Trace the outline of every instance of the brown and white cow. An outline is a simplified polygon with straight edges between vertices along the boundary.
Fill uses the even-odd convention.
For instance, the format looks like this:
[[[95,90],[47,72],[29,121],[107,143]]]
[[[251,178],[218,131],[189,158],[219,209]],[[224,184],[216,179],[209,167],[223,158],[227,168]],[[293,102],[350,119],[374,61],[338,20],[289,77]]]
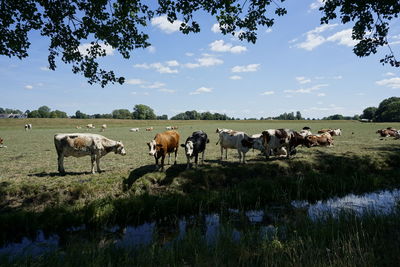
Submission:
[[[64,163],[64,157],[75,156],[73,157],[91,156],[91,172],[95,173],[94,163],[96,160],[97,170],[99,172],[101,172],[100,165],[100,158],[104,156],[110,152],[117,154],[125,155],[126,153],[122,142],[109,139],[101,135],[96,134],[84,133],[69,133],[67,134],[56,134],[54,137],[54,141],[56,149],[58,156],[58,170],[61,174],[65,174]]]
[[[92,124],[87,124],[86,127],[88,129],[93,129],[96,127]]]
[[[158,133],[151,142],[147,143],[149,150],[149,155],[154,156],[156,165],[156,170],[158,170],[159,166],[158,162],[161,157],[161,171],[164,171],[164,162],[166,154],[168,154],[168,164],[170,164],[170,153],[173,152],[175,153],[174,165],[177,161],[177,153],[179,146],[179,140],[180,136],[178,132],[171,130],[173,131],[166,131],[162,133]]]
[[[235,131],[226,129],[216,129],[219,134],[219,139],[216,144],[220,144],[221,151],[221,155],[220,159],[223,160],[223,151],[225,148],[225,159],[227,159],[227,149],[229,148],[233,149],[237,149],[239,157],[239,163],[246,163],[245,155],[253,146],[253,139],[244,132]]]
[[[5,140],[0,137],[0,148],[7,148],[7,146],[3,145],[3,141]]]
[[[155,128],[151,127],[149,127],[144,129],[147,131],[151,131]]]
[[[381,129],[376,132],[376,133],[380,134],[381,137],[387,137],[392,136],[390,137],[395,137],[396,135],[397,130],[391,127],[389,127],[385,129]]]
[[[262,132],[263,138],[263,144],[265,148],[267,159],[274,151],[278,151],[282,149],[280,148],[285,148],[286,152],[286,157],[288,158],[292,155],[296,153],[295,148],[299,145],[305,145],[309,147],[308,141],[304,136],[297,132],[292,130],[286,129],[270,129]]]
[[[333,141],[332,136],[328,133],[327,132],[319,135],[310,135],[306,137],[309,146],[331,146],[333,145]]]
[[[25,131],[33,129],[32,128],[32,124],[25,124],[24,128],[25,130]]]

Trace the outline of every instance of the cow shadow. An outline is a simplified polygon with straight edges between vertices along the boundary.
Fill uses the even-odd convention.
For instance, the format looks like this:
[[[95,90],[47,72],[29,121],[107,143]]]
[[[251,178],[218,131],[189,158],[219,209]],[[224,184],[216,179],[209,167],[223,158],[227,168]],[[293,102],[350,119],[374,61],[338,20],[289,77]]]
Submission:
[[[122,184],[123,188],[124,191],[129,190],[134,182],[146,174],[154,172],[156,172],[154,163],[149,165],[142,166],[138,168],[137,168],[132,171],[131,172],[127,178],[123,180]]]
[[[62,174],[58,172],[39,172],[41,173],[36,173],[28,174],[29,177],[50,177],[65,176],[69,176],[84,175],[93,174],[90,172],[66,172],[63,174]],[[103,170],[102,172],[104,172]]]

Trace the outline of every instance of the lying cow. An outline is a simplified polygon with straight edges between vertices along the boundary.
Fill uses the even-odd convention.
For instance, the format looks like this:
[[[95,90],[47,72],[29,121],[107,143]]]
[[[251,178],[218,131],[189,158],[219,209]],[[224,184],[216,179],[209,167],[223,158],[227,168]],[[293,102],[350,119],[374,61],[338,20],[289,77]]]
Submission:
[[[158,160],[161,158],[161,171],[164,171],[164,162],[166,154],[168,154],[168,164],[170,164],[170,153],[175,151],[175,158],[174,163],[176,165],[177,153],[179,146],[179,140],[180,136],[178,132],[174,131],[164,131],[166,132],[156,134],[155,138],[151,142],[147,143],[149,150],[149,155],[154,156],[156,165],[156,170],[160,169],[159,168]]]
[[[132,128],[128,131],[133,132],[139,132],[139,128]]]
[[[144,130],[148,131],[151,131],[155,128],[151,127],[149,127]]]
[[[396,135],[397,130],[390,127],[386,129],[381,129],[376,132],[376,133],[380,134],[381,137],[387,137],[392,136],[390,137],[395,137]]]
[[[97,168],[97,172],[101,172],[100,165],[100,158],[104,156],[110,152],[117,154],[125,155],[126,154],[124,146],[121,142],[112,140],[105,137],[101,135],[96,134],[82,133],[73,133],[71,134],[56,134],[54,137],[54,141],[58,156],[58,170],[61,174],[65,174],[64,163],[64,157],[74,156],[75,157],[80,157],[88,155],[92,156],[91,157],[91,172],[95,174],[94,162],[96,161]]]
[[[236,131],[228,130],[224,129],[226,130],[223,130],[219,131],[219,139],[217,143],[216,144],[220,143],[221,151],[221,161],[223,158],[223,151],[225,148],[225,159],[227,159],[227,149],[229,148],[233,149],[237,149],[239,157],[239,163],[244,162],[242,163],[246,163],[245,155],[249,150],[249,149],[253,147],[253,139],[245,133]],[[217,131],[219,130],[218,128]]]
[[[272,156],[273,151],[282,151],[282,148],[285,148],[286,152],[286,157],[288,158],[292,155],[296,153],[295,148],[299,145],[305,145],[309,148],[309,144],[306,138],[299,133],[295,131],[287,129],[270,129],[262,132],[263,138],[263,144],[266,151],[266,155],[267,159],[271,154]]]
[[[87,124],[86,127],[88,129],[93,129],[96,127],[92,124]]]
[[[324,134],[316,135],[310,135],[306,137],[306,138],[308,142],[307,146],[331,146],[333,145],[333,141],[332,136],[328,133],[322,133]]]
[[[107,125],[105,124],[104,123],[101,127],[101,130],[99,131],[103,132],[107,129]]]
[[[25,130],[25,131],[33,129],[32,128],[32,124],[25,124],[24,128]]]
[[[342,134],[342,129],[338,128],[339,129],[334,129],[328,133],[332,134],[330,135],[333,136],[341,136]]]
[[[190,159],[194,157],[195,161],[195,166],[197,169],[198,163],[198,154],[202,152],[202,166],[204,163],[204,158],[206,146],[207,143],[209,143],[209,140],[206,133],[202,131],[195,131],[197,132],[193,132],[191,136],[187,138],[185,144],[181,144],[181,146],[185,148],[185,152],[187,159],[187,169],[191,168],[190,167]]]

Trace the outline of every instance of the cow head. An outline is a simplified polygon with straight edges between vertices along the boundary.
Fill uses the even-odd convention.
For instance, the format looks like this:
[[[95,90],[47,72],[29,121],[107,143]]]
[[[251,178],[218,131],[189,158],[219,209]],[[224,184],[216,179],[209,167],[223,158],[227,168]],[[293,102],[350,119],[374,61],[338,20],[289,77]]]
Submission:
[[[242,140],[241,142],[243,146],[248,148],[252,148],[254,143],[254,139],[249,137],[247,138]]]
[[[193,155],[194,149],[194,145],[192,141],[188,140],[185,144],[180,144],[182,145],[180,146],[185,148],[185,154],[190,157],[194,156]]]
[[[266,151],[265,150],[265,148],[263,144],[263,138],[261,137],[259,138],[254,138],[253,143],[253,144],[252,148],[255,149],[260,150],[262,152]]]
[[[308,147],[317,146],[318,144],[318,137],[315,135],[308,135],[305,139],[305,145]]]
[[[126,155],[126,150],[125,152],[124,145],[121,143],[123,142],[117,141],[116,145],[115,154]]]
[[[147,144],[149,148],[149,155],[154,156],[158,155],[157,154],[157,152],[162,146],[161,144],[157,144],[155,140],[150,141],[152,142],[147,143]]]

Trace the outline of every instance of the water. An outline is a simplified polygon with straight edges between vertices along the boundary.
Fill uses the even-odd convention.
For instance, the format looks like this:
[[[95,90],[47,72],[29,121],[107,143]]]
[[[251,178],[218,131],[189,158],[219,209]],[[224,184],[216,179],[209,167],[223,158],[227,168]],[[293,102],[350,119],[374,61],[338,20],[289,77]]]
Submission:
[[[0,255],[8,255],[18,256],[30,255],[35,256],[63,248],[69,239],[87,241],[96,241],[99,245],[114,244],[121,247],[133,247],[149,245],[154,242],[168,246],[175,240],[182,239],[191,228],[199,229],[209,244],[213,243],[221,231],[221,226],[227,223],[233,227],[233,240],[240,240],[241,232],[251,225],[259,226],[261,236],[272,237],[276,234],[276,229],[272,224],[288,213],[288,209],[283,207],[270,207],[263,210],[252,210],[244,212],[234,209],[229,209],[226,214],[207,214],[171,219],[165,218],[159,221],[147,223],[137,226],[116,226],[108,228],[100,232],[93,233],[88,231],[85,226],[71,227],[63,233],[46,235],[42,231],[38,231],[35,238],[30,239],[25,237],[19,242],[12,243],[0,248]],[[343,211],[350,211],[357,215],[361,215],[366,212],[377,214],[389,214],[394,211],[400,198],[400,190],[384,191],[359,195],[350,194],[341,198],[333,198],[326,201],[319,201],[315,204],[311,204],[305,201],[295,201],[291,203],[294,209],[306,210],[307,214],[312,220],[323,219],[329,216],[337,217]]]

